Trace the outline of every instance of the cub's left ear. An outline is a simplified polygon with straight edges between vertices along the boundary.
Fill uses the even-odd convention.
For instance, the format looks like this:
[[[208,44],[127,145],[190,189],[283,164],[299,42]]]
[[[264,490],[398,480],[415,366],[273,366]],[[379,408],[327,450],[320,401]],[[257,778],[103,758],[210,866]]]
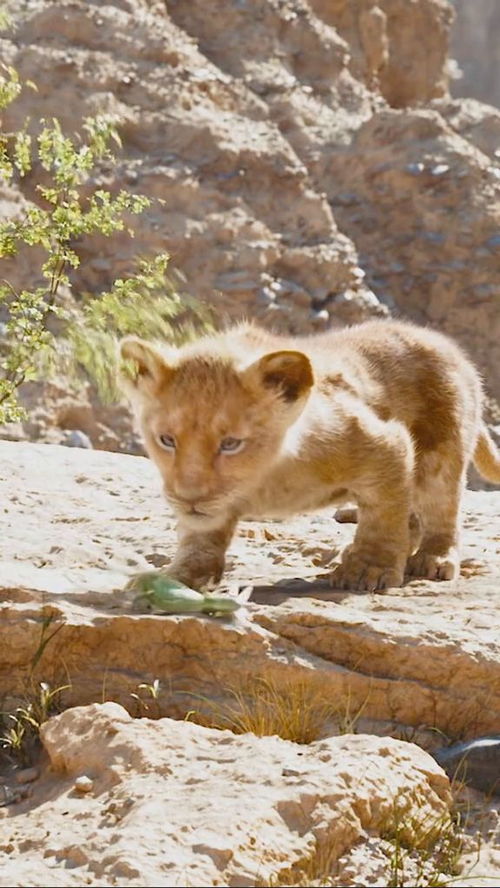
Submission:
[[[297,351],[278,351],[264,356],[248,369],[258,376],[260,383],[266,388],[276,389],[287,403],[292,403],[306,395],[315,382],[310,361],[306,355]]]
[[[150,343],[134,336],[128,336],[119,342],[119,355],[121,362],[119,377],[122,386],[129,394],[152,393],[167,381],[172,372],[163,354]]]

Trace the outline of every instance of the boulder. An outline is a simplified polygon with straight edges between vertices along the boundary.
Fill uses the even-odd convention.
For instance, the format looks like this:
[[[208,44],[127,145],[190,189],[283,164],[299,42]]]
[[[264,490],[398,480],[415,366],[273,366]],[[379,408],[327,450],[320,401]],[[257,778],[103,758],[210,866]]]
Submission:
[[[303,747],[275,737],[259,737],[209,729],[186,721],[134,719],[121,706],[110,702],[71,709],[45,723],[41,733],[50,764],[34,787],[35,804],[20,803],[14,825],[0,820],[0,885],[102,885],[163,886],[180,884],[249,886],[271,884],[275,879],[290,885],[302,875],[321,876],[334,871],[337,859],[351,848],[392,833],[404,824],[405,840],[424,850],[431,845],[429,827],[449,818],[450,793],[447,777],[430,756],[410,743],[361,735],[330,738]],[[8,834],[9,850],[5,851],[4,837]]]

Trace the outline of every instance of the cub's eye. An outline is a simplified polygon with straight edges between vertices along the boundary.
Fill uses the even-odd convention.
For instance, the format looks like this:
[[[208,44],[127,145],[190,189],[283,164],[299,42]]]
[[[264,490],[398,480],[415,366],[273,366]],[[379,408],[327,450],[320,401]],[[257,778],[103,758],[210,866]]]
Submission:
[[[220,452],[224,453],[231,454],[239,452],[244,446],[245,440],[232,437],[226,437],[221,440],[220,445]]]
[[[173,451],[176,449],[176,445],[175,438],[170,435],[159,435],[158,438],[158,442],[162,448],[168,451]]]

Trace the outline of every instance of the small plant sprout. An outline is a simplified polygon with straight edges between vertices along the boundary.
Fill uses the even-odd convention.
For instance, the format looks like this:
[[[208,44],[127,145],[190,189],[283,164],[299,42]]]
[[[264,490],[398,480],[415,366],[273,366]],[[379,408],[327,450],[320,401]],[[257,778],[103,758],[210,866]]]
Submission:
[[[130,694],[136,705],[136,717],[144,717],[147,713],[156,718],[159,718],[161,713],[159,701],[159,697],[161,686],[160,680],[156,678],[151,684],[145,683],[140,683],[137,687],[137,693]]]
[[[52,688],[45,682],[40,682],[36,694],[26,698],[24,704],[16,708],[13,713],[3,713],[3,719],[6,724],[6,728],[0,736],[0,745],[12,759],[16,760],[23,765],[28,764],[32,761],[39,743],[40,728],[58,708],[59,698],[64,691],[70,688],[70,684]]]

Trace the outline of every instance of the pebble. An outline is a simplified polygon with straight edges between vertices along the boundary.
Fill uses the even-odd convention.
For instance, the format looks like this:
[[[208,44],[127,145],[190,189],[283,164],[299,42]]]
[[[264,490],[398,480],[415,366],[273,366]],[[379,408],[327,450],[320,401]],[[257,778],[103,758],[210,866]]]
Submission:
[[[431,171],[431,175],[435,176],[439,176],[443,175],[449,171],[450,167],[446,164],[437,164],[436,166],[432,167]]]
[[[317,311],[313,311],[310,313],[310,317],[313,322],[324,322],[324,323],[328,322],[330,317],[329,313],[326,309],[322,309]]]
[[[15,782],[18,784],[25,784],[30,783],[37,779],[39,775],[39,770],[34,767],[26,768],[16,772],[15,777]]]
[[[89,793],[93,791],[94,785],[93,780],[86,775],[82,775],[75,780],[74,784],[74,788],[76,792],[83,793]]]
[[[92,443],[88,435],[79,430],[71,430],[65,437],[62,443],[66,446],[87,449],[93,449]]]

